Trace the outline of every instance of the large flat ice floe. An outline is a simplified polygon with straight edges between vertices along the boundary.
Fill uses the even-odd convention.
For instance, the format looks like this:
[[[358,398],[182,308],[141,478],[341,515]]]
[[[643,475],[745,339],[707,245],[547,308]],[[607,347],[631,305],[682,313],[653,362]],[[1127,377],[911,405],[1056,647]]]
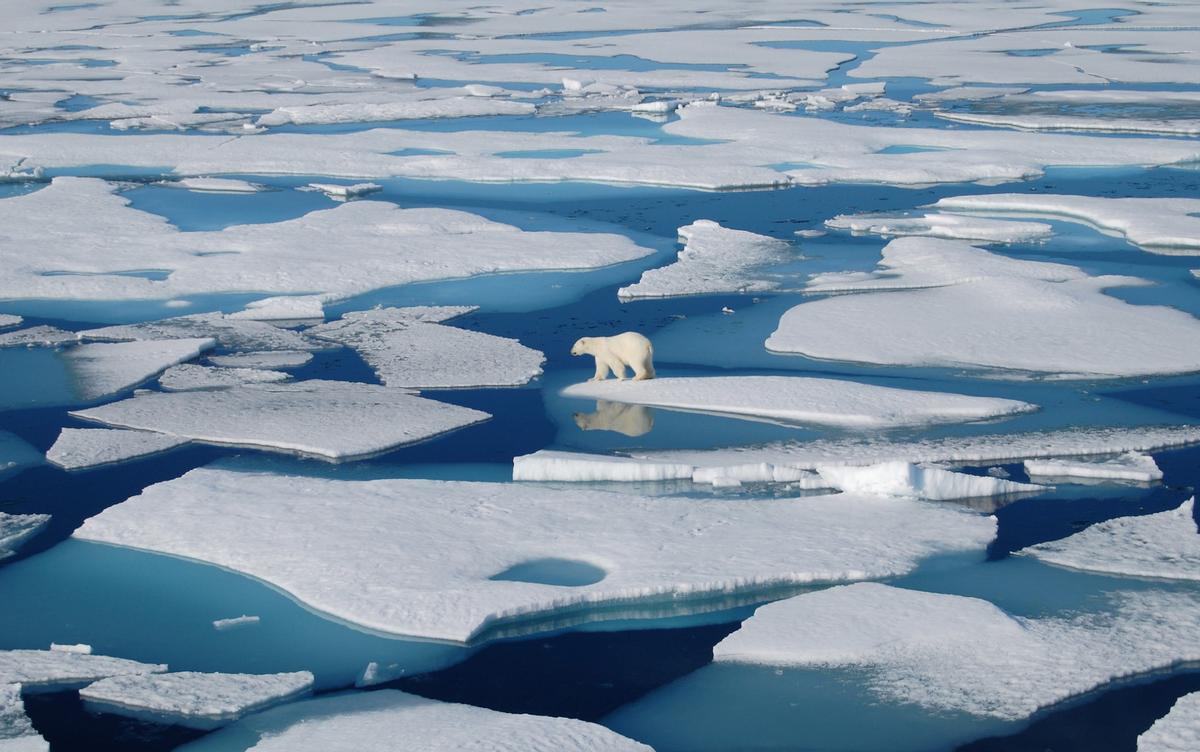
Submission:
[[[166,672],[167,666],[159,664],[148,664],[124,659],[59,650],[0,650],[0,684],[19,684],[25,693],[54,692],[80,688],[94,681],[113,676],[137,675]]]
[[[542,353],[522,345],[516,340],[446,325],[442,322],[467,313],[474,309],[463,307],[420,307],[416,308],[388,308],[346,313],[342,319],[309,329],[307,333],[315,337],[343,344],[357,351],[387,386],[413,388],[463,388],[522,385],[541,374],[545,359]]]
[[[1139,452],[1126,452],[1114,457],[1100,458],[1048,459],[1032,459],[1024,461],[1024,468],[1031,477],[1056,477],[1091,480],[1130,481],[1148,483],[1161,480],[1164,475],[1153,458]]]
[[[123,462],[167,451],[189,442],[188,438],[155,432],[96,428],[88,429],[64,428],[46,454],[46,458],[50,463],[67,470],[79,470]]]
[[[877,271],[824,274],[813,277],[806,290],[813,293],[855,293],[806,302],[787,311],[766,344],[774,352],[802,354],[813,358],[893,365],[925,365],[961,367],[1071,378],[1094,377],[1105,378],[1200,371],[1200,321],[1173,307],[1131,305],[1104,293],[1105,288],[1149,284],[1143,279],[1112,276],[1093,277],[1073,266],[1004,257],[958,241],[927,238],[900,238],[887,244]],[[1174,343],[1169,349],[1159,346],[1164,340]]]
[[[1027,618],[1012,616],[987,601],[960,596],[914,591],[873,583],[859,583],[801,595],[765,606],[714,649],[714,661],[779,667],[852,668],[868,670],[866,681],[872,693],[890,703],[914,703],[936,711],[956,711],[1008,720],[1020,720],[1042,708],[1087,692],[1112,681],[1168,668],[1200,657],[1192,635],[1200,623],[1200,597],[1186,592],[1135,591],[1111,595],[1111,611],[1057,617]]]
[[[71,413],[77,417],[117,427],[159,432],[202,442],[305,454],[331,460],[347,460],[382,452],[486,420],[488,413],[431,400],[388,387],[352,382],[312,380],[288,384],[251,384],[227,389],[141,394],[125,400]]]
[[[46,752],[49,748],[44,739],[37,733],[25,713],[19,685],[15,684],[0,684],[0,752]]]
[[[760,273],[766,267],[786,261],[793,250],[787,242],[751,232],[726,228],[711,220],[700,220],[678,229],[679,237],[685,244],[676,261],[666,266],[646,271],[637,283],[618,289],[620,299],[653,298],[720,293],[765,291],[776,288],[779,283]]]
[[[840,380],[790,376],[712,376],[708,377],[668,377],[642,381],[611,380],[574,384],[561,391],[564,396],[604,400],[794,424],[814,424],[866,429],[984,420],[1036,410],[1036,405],[1013,400],[900,389]]]
[[[1052,233],[1052,227],[1043,223],[1010,221],[936,213],[926,213],[919,216],[897,215],[841,215],[825,221],[825,225],[832,229],[848,230],[855,234],[875,234],[887,237],[908,236],[920,236],[970,240],[1000,243],[1018,243],[1047,239]]]
[[[212,729],[229,724],[248,714],[297,699],[312,691],[313,675],[306,671],[272,674],[238,674],[187,672],[115,676],[95,682],[80,691],[80,696],[89,710],[121,715],[162,724],[176,724],[198,729]]]
[[[19,548],[43,529],[51,519],[50,515],[42,514],[11,514],[0,512],[0,561],[15,554]]]
[[[517,484],[403,480],[347,481],[199,469],[171,482],[161,483],[85,522],[76,537],[191,558],[235,570],[271,583],[312,608],[365,628],[387,633],[464,642],[513,630],[535,631],[538,620],[556,625],[615,617],[613,606],[629,606],[645,616],[658,607],[702,611],[739,599],[754,600],[775,587],[882,577],[908,571],[923,557],[947,551],[982,551],[994,536],[995,520],[959,509],[921,502],[843,495],[739,503],[734,516],[727,502],[652,498],[594,491],[572,492]],[[572,578],[579,569],[590,573],[585,581]]]
[[[222,752],[257,738],[251,749],[257,752],[390,752],[397,749],[431,752],[462,750],[520,750],[524,752],[651,752],[651,748],[621,736],[599,725],[574,719],[504,713],[473,706],[435,701],[391,689],[326,696],[288,705],[250,716],[227,729],[183,747],[188,752]]]
[[[214,341],[208,338],[193,338],[130,342],[82,344],[64,351],[63,357],[71,371],[75,381],[75,393],[81,401],[92,401],[124,391],[148,380],[169,367],[194,358],[213,347]]]
[[[1069,537],[1032,546],[1022,552],[1049,563],[1080,570],[1132,576],[1200,581],[1200,535],[1193,515],[1194,499],[1189,499],[1176,509],[1144,516],[1121,517],[1097,523]]]
[[[1023,215],[1046,216],[1085,223],[1124,237],[1131,243],[1149,251],[1166,254],[1200,254],[1200,198],[1121,198],[1037,193],[995,194],[949,197],[938,200],[933,206],[941,210],[986,213],[1013,213]]]
[[[1200,748],[1200,692],[1194,692],[1178,699],[1169,713],[1157,721],[1145,732],[1137,738],[1137,752],[1189,752]]]

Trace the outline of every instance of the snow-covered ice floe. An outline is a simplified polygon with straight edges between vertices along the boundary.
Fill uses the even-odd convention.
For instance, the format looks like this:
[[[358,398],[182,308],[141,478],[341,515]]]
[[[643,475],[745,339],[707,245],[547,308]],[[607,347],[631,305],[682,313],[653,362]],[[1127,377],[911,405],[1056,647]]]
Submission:
[[[922,466],[900,461],[864,466],[839,465],[817,466],[817,472],[826,484],[848,493],[915,498],[931,500],[951,500],[1002,496],[1025,493],[1038,493],[1048,490],[1045,486],[1016,482],[999,478],[955,472],[940,468]]]
[[[705,377],[667,377],[644,381],[612,380],[574,384],[561,391],[564,396],[604,400],[794,424],[813,424],[865,429],[985,420],[1036,410],[1035,405],[1014,400],[899,389],[849,381],[795,376],[709,376]]]
[[[62,354],[75,380],[75,393],[82,401],[92,401],[124,391],[148,380],[171,366],[193,359],[214,346],[214,340],[207,338],[171,339],[110,343],[89,343],[70,348]]]
[[[293,321],[324,320],[323,304],[319,296],[279,296],[267,298],[249,303],[244,310],[230,314],[229,319],[246,319],[258,321]]]
[[[676,261],[666,266],[646,271],[638,282],[617,290],[620,299],[654,298],[732,292],[756,292],[777,288],[778,282],[756,273],[765,267],[786,261],[793,250],[788,242],[751,232],[726,228],[711,220],[700,220],[678,229],[679,237],[685,244]]]
[[[13,331],[0,333],[0,348],[13,347],[50,347],[69,343],[73,343],[77,340],[77,336],[74,332],[66,331],[50,325],[39,325]]]
[[[1091,131],[1120,133],[1157,134],[1177,136],[1200,136],[1200,119],[1160,119],[1072,115],[1006,114],[992,114],[949,111],[938,111],[935,116],[948,120],[979,125],[1014,128],[1029,131]]]
[[[504,713],[474,706],[435,701],[393,690],[331,695],[295,703],[253,715],[232,726],[181,748],[187,752],[227,752],[234,749],[245,749],[246,742],[256,740],[252,747],[255,752],[388,752],[399,749],[435,752],[471,749],[486,750],[510,749],[525,752],[651,752],[651,748],[619,735],[599,725],[574,719]]]
[[[50,463],[67,470],[79,470],[123,462],[167,451],[187,443],[189,439],[182,437],[160,433],[119,429],[86,429],[64,428],[46,454],[46,458]]]
[[[221,631],[227,631],[256,625],[261,622],[261,617],[252,615],[243,615],[238,617],[233,617],[215,620],[212,622],[214,630]]]
[[[96,680],[114,676],[150,674],[165,672],[168,666],[160,664],[149,664],[125,659],[64,651],[42,650],[0,650],[0,684],[19,684],[24,693],[54,692],[80,688]]]
[[[1200,659],[1200,651],[1191,636],[1200,625],[1200,596],[1186,592],[1140,591],[1112,594],[1110,612],[1054,617],[1028,618],[1010,615],[984,599],[915,591],[873,583],[859,583],[801,595],[764,606],[714,649],[714,662],[784,667],[845,668],[867,669],[869,690],[881,700],[894,703],[913,703],[935,711],[956,711],[1014,721],[1108,683]]]
[[[80,690],[80,696],[88,710],[120,715],[161,724],[179,725],[201,729],[212,729],[229,724],[248,714],[298,699],[310,693],[313,686],[313,675],[306,671],[272,674],[243,674],[188,672],[118,676],[102,679]]]
[[[387,386],[414,388],[461,388],[521,385],[540,375],[545,358],[542,353],[522,345],[516,340],[446,325],[440,323],[472,311],[470,307],[415,307],[411,308],[386,308],[347,313],[339,320],[311,328],[306,332],[311,336],[345,345],[357,351]]]
[[[239,179],[203,177],[191,177],[164,181],[160,184],[167,187],[181,188],[198,192],[215,193],[255,193],[267,190],[263,185]]]
[[[0,752],[47,752],[49,748],[48,744],[35,730],[25,712],[19,684],[0,684]]]
[[[833,229],[848,230],[856,234],[875,234],[887,237],[904,236],[921,236],[970,240],[1000,243],[1019,243],[1047,239],[1052,233],[1052,228],[1045,223],[1011,221],[935,213],[926,213],[920,216],[892,215],[840,215],[824,222],[826,226]]]
[[[1030,477],[1055,477],[1100,480],[1130,481],[1148,483],[1161,480],[1164,475],[1153,458],[1140,452],[1127,452],[1110,458],[1062,459],[1033,459],[1024,461],[1024,468]]]
[[[24,319],[20,315],[6,314],[0,314],[0,328],[6,328],[20,325]]]
[[[822,274],[811,278],[806,290],[811,293],[854,293],[805,302],[787,311],[766,344],[773,352],[801,354],[813,358],[893,365],[937,365],[1069,378],[1107,378],[1200,371],[1200,322],[1188,313],[1164,306],[1132,305],[1104,293],[1105,288],[1149,284],[1143,279],[1114,276],[1093,277],[1073,266],[1005,257],[955,240],[910,237],[893,240],[885,247],[878,271]],[[1169,349],[1160,346],[1165,340],[1174,343]]]
[[[364,196],[382,190],[382,186],[375,183],[360,183],[347,185],[324,183],[309,183],[307,187],[325,194],[337,200],[347,200]]]
[[[42,514],[11,514],[0,512],[0,561],[15,554],[20,547],[44,528],[51,519],[50,515]]]
[[[307,364],[313,357],[311,352],[291,350],[281,351],[262,351],[242,352],[216,356],[208,356],[207,361],[214,366],[234,368],[254,368],[271,370],[285,368],[294,368]]]
[[[1082,222],[1125,237],[1129,242],[1149,251],[1166,254],[1200,254],[1200,199],[1163,197],[1149,198],[1107,197],[1038,193],[1012,193],[947,197],[938,200],[933,206],[941,210],[988,213],[1014,213],[1024,215],[1046,216]]]
[[[337,461],[354,459],[383,452],[486,420],[490,416],[484,412],[427,399],[400,390],[356,382],[312,380],[286,384],[248,384],[227,389],[142,394],[121,401],[74,412],[74,416],[112,426],[165,433],[202,442],[304,454]]]
[[[204,337],[212,339],[222,347],[234,349],[259,350],[321,350],[323,345],[307,338],[298,332],[233,314],[203,313],[132,324],[123,324],[81,331],[78,335],[80,339],[91,341],[113,341],[120,342]]]
[[[1149,515],[1117,518],[1097,523],[1069,537],[1032,546],[1022,552],[1052,564],[1080,570],[1132,576],[1200,581],[1200,535],[1193,515],[1194,499],[1189,499],[1176,509]]]
[[[895,575],[911,570],[922,558],[943,552],[982,551],[994,536],[996,520],[954,507],[849,494],[788,500],[740,502],[735,516],[725,501],[653,498],[584,490],[565,495],[556,489],[515,484],[408,480],[342,481],[205,468],[157,485],[87,521],[75,534],[79,538],[185,557],[221,566],[269,582],[311,608],[366,629],[392,634],[464,642],[618,617],[622,606],[641,615],[700,612],[761,599],[773,589]],[[386,531],[388,545],[378,545],[380,531]]]
[[[181,364],[168,369],[161,374],[158,380],[161,387],[168,391],[182,391],[226,388],[239,385],[257,383],[276,383],[290,380],[290,375],[284,372],[266,369],[217,367],[194,364]]]
[[[1190,752],[1200,748],[1200,692],[1194,692],[1178,699],[1169,713],[1157,721],[1145,732],[1137,738],[1137,752]]]

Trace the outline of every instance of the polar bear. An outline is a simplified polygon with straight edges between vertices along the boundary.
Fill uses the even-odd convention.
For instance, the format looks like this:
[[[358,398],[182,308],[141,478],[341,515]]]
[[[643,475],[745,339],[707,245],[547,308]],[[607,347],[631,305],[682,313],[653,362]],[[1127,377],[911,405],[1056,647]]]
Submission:
[[[635,332],[626,332],[615,336],[605,337],[583,337],[575,342],[570,353],[574,356],[589,354],[595,356],[596,368],[595,375],[590,381],[606,380],[610,369],[619,381],[624,379],[626,365],[633,370],[635,380],[654,379],[655,373],[652,362],[653,350],[651,343],[645,336]]]
[[[575,412],[573,417],[577,427],[584,431],[599,430],[616,432],[631,437],[641,436],[651,431],[654,425],[654,413],[652,408],[646,406],[597,400],[595,412],[589,413]]]

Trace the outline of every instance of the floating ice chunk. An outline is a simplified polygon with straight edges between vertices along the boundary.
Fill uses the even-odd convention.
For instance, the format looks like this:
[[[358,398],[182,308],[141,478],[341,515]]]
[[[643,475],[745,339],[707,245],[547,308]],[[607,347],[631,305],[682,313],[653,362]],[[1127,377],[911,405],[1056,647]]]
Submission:
[[[1026,88],[1008,87],[958,86],[938,91],[919,94],[912,98],[922,104],[933,105],[949,102],[956,102],[979,101],[998,98],[1025,92]]]
[[[19,684],[25,693],[53,692],[79,688],[89,683],[106,677],[139,674],[161,673],[167,670],[167,666],[159,664],[149,664],[118,658],[71,652],[43,650],[0,650],[0,684]]]
[[[166,391],[184,391],[206,389],[220,389],[244,384],[259,383],[276,383],[290,380],[290,375],[284,372],[265,369],[212,367],[193,364],[184,364],[169,368],[159,376],[159,384]]]
[[[92,654],[92,646],[87,644],[63,644],[51,643],[50,650],[55,651],[88,655]]]
[[[934,114],[940,118],[957,122],[1012,128],[1030,131],[1083,131],[1191,136],[1200,135],[1200,119],[1147,119],[1074,115],[1000,114],[974,113],[953,111],[939,111]]]
[[[1023,493],[1035,493],[1049,490],[1045,486],[1016,482],[988,476],[978,476],[898,461],[866,466],[838,465],[817,467],[817,471],[828,485],[849,493],[936,500],[949,500],[999,496]]]
[[[931,365],[1014,371],[1074,378],[1085,376],[1101,378],[1200,371],[1200,322],[1185,312],[1162,306],[1132,305],[1103,293],[1107,287],[1147,284],[1143,279],[1110,276],[1092,277],[1076,267],[1000,256],[958,241],[927,238],[900,238],[886,245],[878,272],[818,275],[810,280],[810,292],[864,292],[888,290],[886,294],[841,295],[803,303],[787,311],[766,344],[771,351],[802,354],[813,358],[895,365]],[[1171,349],[1159,346],[1162,341],[1173,342]]]
[[[33,727],[25,713],[20,686],[16,684],[0,684],[0,752],[48,752],[49,746]]]
[[[174,187],[201,192],[226,193],[257,193],[267,189],[260,184],[237,179],[225,178],[193,177],[170,181],[163,181],[161,184],[167,187]]]
[[[78,341],[75,333],[47,325],[39,325],[11,332],[0,333],[0,348],[11,347],[22,347],[53,346]]]
[[[808,489],[824,489],[833,488],[818,473],[804,469],[799,469],[772,465],[768,463],[749,463],[722,467],[694,468],[691,477],[694,483],[710,483],[717,486],[723,481],[735,480],[741,483],[752,482],[786,483],[793,488]]]
[[[1069,537],[1032,546],[1022,552],[1050,563],[1075,569],[1123,575],[1186,580],[1200,580],[1200,538],[1193,515],[1194,499],[1189,499],[1176,509],[1151,515],[1116,518],[1095,524]]]
[[[64,351],[63,357],[73,372],[77,384],[76,391],[81,401],[91,401],[123,391],[146,381],[169,367],[195,358],[215,344],[209,337],[188,339],[166,339],[128,342],[83,344]]]
[[[217,313],[204,313],[134,324],[109,326],[80,332],[79,337],[84,340],[123,341],[174,339],[186,337],[211,337],[224,348],[244,350],[317,350],[323,347],[299,333],[263,322]]]
[[[642,381],[609,380],[571,385],[561,392],[567,397],[584,397],[698,412],[712,413],[782,423],[830,425],[864,429],[983,420],[1031,411],[1037,407],[1020,401],[945,393],[905,390],[841,380],[786,376],[713,376],[709,377],[671,377]]]
[[[1047,459],[1025,460],[1024,467],[1029,476],[1038,476],[1111,480],[1124,480],[1148,483],[1161,480],[1164,475],[1153,458],[1139,452],[1127,452],[1116,457],[1108,458],[1073,459]]]
[[[5,328],[20,325],[24,320],[21,316],[9,314],[0,314],[0,328]]]
[[[388,386],[414,388],[460,388],[521,385],[540,375],[545,358],[542,353],[522,345],[516,340],[445,325],[438,323],[473,310],[460,307],[388,308],[346,313],[342,319],[309,329],[307,333],[311,336],[339,343],[355,349]]]
[[[86,708],[95,712],[109,713],[162,724],[175,724],[198,729],[213,729],[229,724],[248,714],[298,699],[310,693],[313,686],[313,675],[306,671],[272,674],[240,674],[187,672],[118,676],[100,680],[79,691]]]
[[[281,107],[259,117],[255,124],[270,127],[290,124],[303,125],[360,122],[512,115],[531,115],[537,110],[533,104],[502,99],[468,95],[455,97],[404,100],[384,103],[314,104]]]
[[[774,289],[779,283],[754,274],[763,267],[786,260],[792,247],[784,241],[750,232],[726,228],[711,220],[700,220],[678,229],[680,240],[686,244],[678,255],[678,260],[666,266],[644,272],[638,283],[618,289],[618,296],[623,299],[693,295],[723,292],[750,292]]]
[[[252,626],[259,624],[261,620],[260,616],[245,615],[241,616],[215,620],[212,622],[214,630],[221,631],[225,631]]]
[[[471,96],[482,97],[490,97],[501,96],[507,94],[506,90],[500,87],[496,86],[481,84],[468,84],[462,88]]]
[[[694,470],[694,465],[682,463],[633,462],[625,458],[548,450],[540,450],[532,454],[515,457],[513,461],[513,481],[569,481],[591,482],[596,481],[649,482],[691,478]]]
[[[288,384],[254,384],[218,390],[142,394],[129,399],[72,413],[77,417],[119,427],[161,432],[204,442],[305,454],[336,461],[354,459],[427,439],[489,418],[487,413],[426,399],[395,389],[362,383],[311,380]]]
[[[1200,692],[1194,692],[1178,699],[1169,713],[1157,721],[1145,732],[1137,738],[1137,752],[1189,752],[1200,748]]]
[[[302,366],[312,360],[312,352],[285,350],[283,351],[269,351],[247,352],[208,357],[207,361],[214,366],[236,368],[255,368],[268,369],[291,368]]]
[[[189,439],[160,433],[114,429],[86,429],[64,428],[46,455],[47,460],[58,467],[69,470],[89,469],[94,467],[127,461],[167,451],[187,443]]]
[[[1148,591],[1123,593],[1113,597],[1113,612],[1035,619],[1011,616],[985,600],[901,589],[874,583],[860,583],[802,595],[765,606],[713,650],[715,662],[788,667],[850,667],[870,670],[870,691],[889,702],[918,704],[928,708],[1010,720],[1023,719],[1039,709],[1083,693],[1111,681],[1200,659],[1192,634],[1200,624],[1200,599],[1195,594]]]
[[[649,747],[621,736],[599,725],[574,719],[510,714],[467,705],[440,702],[392,690],[333,695],[291,704],[248,717],[224,731],[218,732],[182,748],[188,752],[224,751],[232,741],[240,747],[257,738],[252,748],[257,752],[389,752],[401,741],[404,749],[437,752],[472,749],[508,749],[526,752],[652,752]]]
[[[1004,212],[1054,217],[1083,222],[1120,235],[1139,247],[1158,253],[1200,253],[1200,198],[1118,198],[1032,193],[1028,194],[994,194],[974,196],[959,196],[940,199],[933,206],[943,210],[991,213]]]
[[[849,230],[856,234],[874,234],[886,236],[923,236],[943,238],[954,238],[1001,243],[1013,243],[1028,242],[1048,238],[1052,233],[1052,228],[1045,223],[1011,221],[935,213],[927,213],[922,216],[888,215],[840,215],[824,222],[826,226],[834,229]]]
[[[230,314],[229,319],[247,319],[257,321],[301,321],[313,319],[324,320],[324,309],[320,296],[284,296],[282,297],[273,297],[249,303],[244,310]]]
[[[0,512],[0,561],[15,554],[20,547],[44,528],[51,519],[50,515],[40,514],[11,514]]]
[[[324,193],[332,198],[340,200],[346,200],[363,196],[382,190],[382,186],[375,183],[360,183],[348,185],[325,183],[309,183],[308,188]]]
[[[726,502],[641,497],[595,491],[571,492],[522,484],[403,480],[349,481],[203,468],[155,487],[88,520],[75,534],[80,538],[191,558],[235,570],[271,583],[315,610],[385,633],[465,642],[621,617],[618,605],[627,604],[641,615],[703,611],[761,597],[765,589],[784,585],[854,580],[900,574],[931,554],[955,551],[981,551],[994,536],[995,520],[948,506],[847,494],[791,500],[746,500],[733,516]],[[516,565],[551,558],[585,563],[605,574],[597,583],[564,585],[550,577],[522,580],[496,578]],[[381,531],[386,531],[388,546],[377,546]]]

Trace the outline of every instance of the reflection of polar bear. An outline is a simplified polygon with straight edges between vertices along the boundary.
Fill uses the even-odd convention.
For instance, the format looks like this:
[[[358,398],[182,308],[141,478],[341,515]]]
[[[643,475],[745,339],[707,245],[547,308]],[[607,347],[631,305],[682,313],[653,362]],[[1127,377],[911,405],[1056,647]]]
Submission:
[[[601,430],[617,432],[632,437],[644,435],[652,430],[654,423],[653,409],[645,406],[599,400],[596,404],[596,410],[591,413],[575,413],[573,417],[576,424],[582,431]]]
[[[610,337],[585,337],[576,341],[571,350],[572,355],[577,356],[588,354],[595,356],[596,366],[595,376],[590,381],[606,380],[610,369],[619,381],[624,379],[626,365],[634,371],[634,380],[643,380],[655,378],[655,373],[652,362],[653,352],[651,342],[644,336],[635,332],[627,332]]]

